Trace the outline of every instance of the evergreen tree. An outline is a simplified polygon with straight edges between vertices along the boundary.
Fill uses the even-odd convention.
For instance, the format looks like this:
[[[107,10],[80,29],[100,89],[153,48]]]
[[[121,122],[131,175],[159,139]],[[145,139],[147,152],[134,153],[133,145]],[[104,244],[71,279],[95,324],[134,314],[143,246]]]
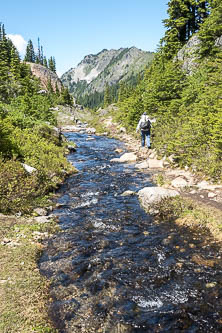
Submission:
[[[41,64],[41,53],[40,40],[38,36],[38,50],[36,56],[36,60],[34,61],[38,64]]]
[[[73,105],[73,99],[68,90],[68,88],[64,88],[63,86],[61,93],[61,102],[62,104]]]
[[[204,22],[201,27],[201,32],[200,30],[199,36],[201,40],[201,44],[200,53],[201,57],[204,57],[218,53],[220,50],[215,44],[216,39],[222,36],[222,2],[219,0],[213,0],[211,3],[211,14]]]
[[[46,57],[44,55],[43,62],[43,67],[44,65],[47,69],[48,67],[48,62]]]
[[[165,35],[161,41],[161,45],[163,48],[164,53],[167,58],[172,58],[176,53],[195,32],[199,30],[200,26],[209,14],[209,2],[204,0],[170,0],[168,4],[168,8],[167,12],[169,17],[163,21],[165,26],[167,29]]]
[[[107,83],[105,88],[104,95],[104,107],[106,107],[111,104],[111,98],[110,87]]]
[[[51,56],[48,61],[48,68],[55,73],[56,73],[56,67],[55,58]]]
[[[10,71],[13,75],[14,77],[18,79],[20,76],[20,59],[19,54],[16,48],[14,46],[11,48],[11,52],[10,67]]]
[[[26,53],[24,59],[25,62],[29,62],[34,63],[36,62],[36,58],[33,44],[31,40],[31,38],[28,42],[26,49]]]
[[[43,52],[43,48],[41,45],[41,49],[40,60],[40,64],[43,65],[44,65],[44,57]]]

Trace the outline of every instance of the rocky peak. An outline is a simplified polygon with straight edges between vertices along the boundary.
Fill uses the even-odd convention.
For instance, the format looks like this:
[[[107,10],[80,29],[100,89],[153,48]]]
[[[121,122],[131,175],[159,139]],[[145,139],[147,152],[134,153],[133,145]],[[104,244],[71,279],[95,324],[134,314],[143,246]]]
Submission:
[[[54,92],[56,89],[56,84],[58,88],[61,92],[62,87],[62,83],[57,74],[52,71],[44,66],[34,63],[26,62],[30,67],[31,71],[33,75],[40,79],[40,82],[43,88],[47,90],[49,80],[51,80],[52,88],[53,86]]]
[[[88,94],[96,92],[103,92],[106,84],[112,85],[118,82],[138,73],[143,70],[146,65],[153,59],[154,53],[143,51],[133,46],[129,48],[121,48],[117,50],[113,49],[110,50],[104,49],[96,55],[91,54],[87,55],[76,67],[71,69],[62,75],[61,79],[64,85],[69,88],[74,97],[76,97],[77,91],[81,91],[81,94]]]

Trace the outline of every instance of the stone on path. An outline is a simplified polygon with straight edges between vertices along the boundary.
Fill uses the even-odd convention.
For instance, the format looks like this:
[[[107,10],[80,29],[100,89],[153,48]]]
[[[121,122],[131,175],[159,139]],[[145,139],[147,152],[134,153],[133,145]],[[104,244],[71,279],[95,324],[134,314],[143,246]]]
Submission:
[[[137,192],[143,206],[146,207],[159,202],[164,198],[169,197],[174,197],[180,194],[179,193],[179,192],[175,190],[167,189],[160,187],[146,187]]]
[[[148,163],[148,167],[151,168],[164,168],[163,161],[164,160],[159,160],[154,158],[154,159],[149,158]]]
[[[139,169],[146,169],[150,166],[149,165],[148,161],[143,161],[143,162],[136,164],[135,167]]]
[[[182,177],[179,177],[175,178],[173,181],[172,179],[171,185],[176,188],[179,188],[189,186],[189,184],[187,180],[186,180]]]

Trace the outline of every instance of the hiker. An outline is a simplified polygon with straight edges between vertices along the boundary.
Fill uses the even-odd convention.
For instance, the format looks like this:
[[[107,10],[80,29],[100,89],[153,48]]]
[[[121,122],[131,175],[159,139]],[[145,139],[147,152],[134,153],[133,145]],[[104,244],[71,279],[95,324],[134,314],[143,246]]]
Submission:
[[[137,133],[140,128],[141,138],[141,146],[144,147],[145,145],[145,140],[146,138],[146,142],[148,149],[151,149],[150,136],[151,122],[146,112],[144,112],[141,117],[137,126],[136,131]]]

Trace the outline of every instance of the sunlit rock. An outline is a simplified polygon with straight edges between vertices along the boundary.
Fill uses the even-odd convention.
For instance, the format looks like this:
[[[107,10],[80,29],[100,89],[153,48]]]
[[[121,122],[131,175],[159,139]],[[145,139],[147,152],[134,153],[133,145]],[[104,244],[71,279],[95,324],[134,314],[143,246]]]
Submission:
[[[153,204],[155,204],[159,202],[164,198],[169,197],[174,197],[180,194],[179,193],[179,192],[175,190],[167,189],[160,187],[146,187],[138,191],[139,200],[140,199],[143,206],[149,206]]]
[[[135,194],[135,192],[130,190],[128,190],[124,192],[120,195],[123,196],[130,196]]]
[[[28,165],[24,163],[22,163],[22,165],[27,172],[31,174],[36,171],[37,171],[37,169]]]
[[[148,163],[148,167],[151,168],[162,168],[164,167],[163,162],[163,160],[153,159],[149,158]]]
[[[137,156],[133,153],[127,153],[123,154],[120,158],[120,162],[135,162],[137,160]]]
[[[144,162],[139,163],[135,165],[136,168],[141,169],[146,169],[150,166],[149,165],[148,161],[144,161]]]
[[[176,188],[179,188],[188,186],[190,184],[185,179],[181,177],[179,177],[175,178],[173,181],[172,179],[171,185]]]

